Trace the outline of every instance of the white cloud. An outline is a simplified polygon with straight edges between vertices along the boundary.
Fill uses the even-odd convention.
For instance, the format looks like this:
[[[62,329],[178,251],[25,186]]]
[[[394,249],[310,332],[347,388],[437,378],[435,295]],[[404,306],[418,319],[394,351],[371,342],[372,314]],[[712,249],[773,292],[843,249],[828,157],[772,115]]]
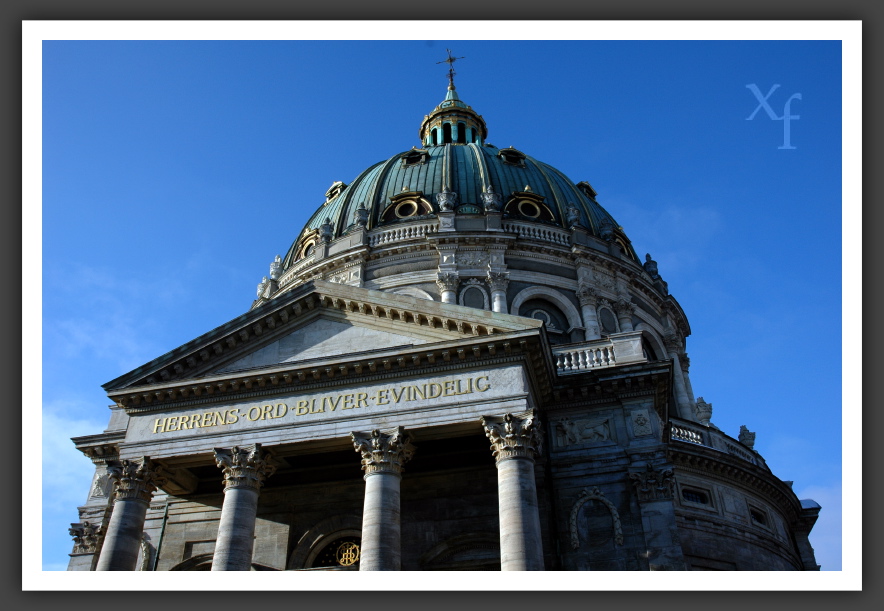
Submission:
[[[25,513],[25,527],[42,533],[42,570],[66,570],[68,553],[72,547],[68,530],[70,523],[78,521],[76,507],[85,502],[95,467],[90,460],[76,450],[69,438],[103,431],[107,422],[66,415],[84,412],[84,407],[74,402],[45,405],[42,416],[42,489],[39,494],[42,499],[42,526],[39,522],[41,514]],[[26,480],[26,485],[34,485]]]

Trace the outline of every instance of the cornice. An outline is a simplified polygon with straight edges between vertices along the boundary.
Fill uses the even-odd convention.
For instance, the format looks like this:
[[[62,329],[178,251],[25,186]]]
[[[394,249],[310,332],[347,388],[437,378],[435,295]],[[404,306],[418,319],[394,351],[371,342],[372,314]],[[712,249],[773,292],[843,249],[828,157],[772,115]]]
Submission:
[[[799,519],[800,503],[791,488],[768,471],[738,457],[715,449],[676,440],[670,440],[667,456],[670,461],[678,470],[716,479],[732,485],[736,485],[761,496],[776,504],[782,514],[791,524]]]

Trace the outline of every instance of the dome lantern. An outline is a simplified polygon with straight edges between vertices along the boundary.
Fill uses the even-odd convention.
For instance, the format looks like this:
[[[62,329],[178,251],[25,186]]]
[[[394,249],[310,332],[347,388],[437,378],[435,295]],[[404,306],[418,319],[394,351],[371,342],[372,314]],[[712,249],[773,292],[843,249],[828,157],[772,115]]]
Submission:
[[[487,127],[482,117],[460,99],[455,88],[453,64],[458,58],[453,57],[448,49],[449,58],[439,63],[449,63],[448,75],[449,83],[445,98],[430,114],[425,116],[419,131],[420,140],[424,146],[436,146],[446,144],[483,144],[487,136]]]

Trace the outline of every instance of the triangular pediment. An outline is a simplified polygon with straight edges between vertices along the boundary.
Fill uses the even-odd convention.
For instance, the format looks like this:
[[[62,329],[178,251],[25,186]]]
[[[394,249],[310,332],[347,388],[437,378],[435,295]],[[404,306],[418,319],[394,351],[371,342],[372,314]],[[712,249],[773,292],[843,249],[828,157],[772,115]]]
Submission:
[[[109,394],[115,396],[131,388],[149,389],[159,399],[163,393],[158,389],[198,381],[203,378],[284,365],[313,362],[324,359],[439,343],[539,329],[541,323],[535,320],[408,296],[318,281],[306,283],[269,301],[150,362],[104,385]]]
[[[363,325],[347,320],[336,320],[322,316],[315,319],[272,342],[215,370],[214,373],[224,373],[266,367],[279,364],[302,362],[334,356],[349,354],[353,355],[397,347],[407,347],[427,343],[427,338],[404,334],[409,329],[402,329],[400,333]]]

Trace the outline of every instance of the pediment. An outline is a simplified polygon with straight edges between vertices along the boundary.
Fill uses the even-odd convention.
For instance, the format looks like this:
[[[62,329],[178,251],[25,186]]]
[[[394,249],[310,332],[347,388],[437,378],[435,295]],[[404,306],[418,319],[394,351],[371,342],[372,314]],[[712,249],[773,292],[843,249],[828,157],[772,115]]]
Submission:
[[[391,330],[377,328],[345,319],[341,320],[320,316],[285,335],[211,372],[222,373],[247,370],[287,363],[305,362],[330,356],[363,354],[382,349],[414,346],[437,340],[405,334],[409,329],[401,329],[399,333]]]
[[[158,400],[167,400],[180,391],[162,390],[207,378],[287,364],[293,366],[327,358],[495,335],[516,331],[538,330],[542,323],[531,319],[412,297],[314,280],[279,296],[103,386],[110,396],[120,396],[128,389],[147,389]]]

